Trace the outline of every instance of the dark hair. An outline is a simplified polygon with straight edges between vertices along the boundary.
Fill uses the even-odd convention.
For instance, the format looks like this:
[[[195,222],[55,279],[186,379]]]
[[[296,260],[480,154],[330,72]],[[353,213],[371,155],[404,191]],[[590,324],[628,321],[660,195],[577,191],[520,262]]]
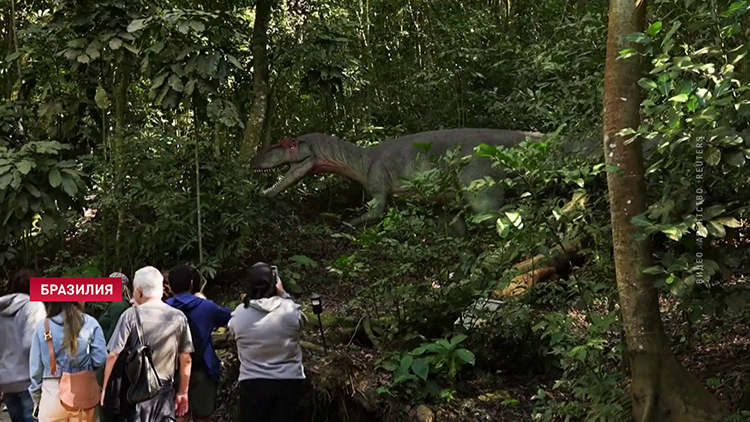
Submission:
[[[171,289],[174,294],[178,294],[186,292],[190,292],[194,278],[194,273],[192,268],[187,265],[179,265],[169,271],[169,278],[168,282]]]
[[[272,297],[276,295],[276,281],[270,264],[258,262],[249,269],[248,274],[250,287],[244,300],[245,309],[249,306],[249,301],[254,300]]]
[[[9,289],[11,293],[21,293],[30,294],[30,278],[37,277],[39,276],[37,272],[31,269],[21,269],[14,274],[10,281],[9,285]]]
[[[75,357],[78,353],[78,336],[84,324],[84,315],[78,302],[47,302],[45,304],[47,311],[47,316],[50,318],[62,313],[63,323],[63,329],[64,333],[62,341],[63,348],[67,350],[70,357]]]

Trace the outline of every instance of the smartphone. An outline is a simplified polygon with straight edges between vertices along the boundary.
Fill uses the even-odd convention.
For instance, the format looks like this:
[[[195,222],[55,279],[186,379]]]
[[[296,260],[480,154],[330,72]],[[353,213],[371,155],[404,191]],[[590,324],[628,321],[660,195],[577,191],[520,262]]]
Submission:
[[[276,281],[278,280],[278,271],[276,266],[274,265],[271,266],[273,276]]]

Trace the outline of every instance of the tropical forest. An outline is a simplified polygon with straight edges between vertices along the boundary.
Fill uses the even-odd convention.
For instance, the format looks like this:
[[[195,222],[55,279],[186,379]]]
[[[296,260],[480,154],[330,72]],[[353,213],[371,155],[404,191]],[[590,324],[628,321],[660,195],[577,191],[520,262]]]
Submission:
[[[275,265],[285,288],[308,316],[300,344],[309,388],[299,404],[305,421],[750,422],[750,189],[750,170],[750,0],[225,0],[0,0],[0,293],[14,272],[28,267],[47,277],[105,277],[116,270],[129,276],[146,265],[166,270],[183,263],[195,267],[201,280],[193,289],[233,310],[246,292],[248,269],[258,261]],[[239,421],[238,349],[223,327],[212,334],[223,370],[213,420]],[[108,303],[90,302],[85,310],[96,317]]]

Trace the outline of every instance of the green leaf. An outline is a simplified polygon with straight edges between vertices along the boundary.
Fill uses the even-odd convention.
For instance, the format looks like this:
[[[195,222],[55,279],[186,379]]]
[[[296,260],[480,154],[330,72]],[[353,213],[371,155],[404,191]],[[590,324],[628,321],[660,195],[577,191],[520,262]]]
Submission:
[[[657,21],[650,25],[646,32],[648,35],[652,37],[656,35],[661,31],[662,27],[662,23],[661,21]]]
[[[450,344],[451,346],[455,346],[464,341],[467,339],[467,336],[463,334],[458,334],[451,339]]]
[[[86,49],[86,53],[91,59],[95,59],[99,57],[100,56],[101,44],[98,40],[95,40],[90,43]]]
[[[75,197],[77,192],[78,192],[78,187],[74,180],[72,178],[68,177],[64,177],[63,179],[62,177],[62,186],[65,192],[71,197]]]
[[[683,233],[681,229],[679,227],[675,226],[671,226],[663,229],[662,230],[663,233],[669,238],[675,241],[679,241],[681,238]]]
[[[106,90],[104,89],[102,85],[98,85],[95,96],[95,101],[98,107],[105,110],[109,108],[110,104]]]
[[[513,225],[517,228],[519,229],[523,228],[523,225],[521,217],[519,213],[517,212],[505,212],[505,214]]]
[[[656,275],[661,274],[665,274],[666,272],[663,267],[659,265],[654,265],[656,266],[649,267],[643,270],[642,272],[648,274]]]
[[[109,42],[109,46],[112,50],[116,50],[122,47],[123,43],[124,42],[120,39],[115,37],[116,38],[112,38]]]
[[[740,221],[739,221],[733,217],[721,217],[716,220],[716,222],[723,225],[724,226],[732,228],[738,228],[742,226]]]
[[[714,166],[718,165],[721,160],[721,155],[722,155],[721,151],[717,148],[709,146],[708,149],[706,156],[706,163],[710,164],[710,165]]]
[[[725,158],[726,163],[732,166],[737,167],[742,167],[745,163],[745,155],[741,152],[734,152],[726,155]]]
[[[643,44],[647,44],[651,42],[651,40],[648,36],[643,33],[639,32],[635,32],[627,36],[626,40],[633,42]]]
[[[732,3],[730,7],[725,11],[720,14],[724,17],[731,17],[739,15],[745,13],[750,7],[750,1],[738,1],[733,3]]]
[[[400,366],[397,373],[402,374],[406,374],[409,370],[413,363],[414,359],[411,355],[406,355],[401,359]]]
[[[169,84],[171,88],[178,92],[182,92],[184,88],[184,86],[181,79],[176,74],[172,74],[169,79]]]
[[[5,59],[6,62],[11,62],[15,60],[21,56],[21,52],[20,51],[16,51],[6,56]]]
[[[38,198],[41,196],[41,192],[32,184],[30,183],[26,183],[26,188],[34,197]]]
[[[688,101],[689,97],[687,94],[679,94],[677,95],[672,97],[668,100],[670,101],[682,103],[684,103]]]
[[[726,235],[726,231],[723,225],[715,221],[709,221],[707,225],[708,230],[711,234],[713,236],[719,238],[724,238]]]
[[[459,349],[455,351],[455,353],[458,358],[469,364],[474,365],[475,361],[475,355],[470,351],[466,349]]]
[[[705,225],[704,226],[701,222],[697,222],[696,225],[696,232],[699,236],[703,237],[707,237],[708,235],[708,231]]]
[[[649,227],[653,225],[647,218],[645,215],[641,214],[635,216],[631,219],[631,223],[636,226],[639,227]]]
[[[134,45],[130,43],[123,43],[124,47],[132,53],[137,55],[140,51],[139,48]]]
[[[227,55],[226,57],[229,62],[234,65],[237,69],[242,70],[244,70],[244,68],[237,58],[232,55]]]
[[[146,19],[136,19],[129,24],[127,28],[127,31],[131,33],[142,29],[145,28],[146,24]]]
[[[205,30],[205,25],[203,22],[199,21],[190,21],[190,27],[196,31],[199,32],[201,32]]]
[[[49,174],[48,176],[50,185],[54,188],[56,188],[60,185],[62,180],[60,172],[56,169],[52,169]]]
[[[32,161],[27,160],[23,160],[17,163],[16,164],[16,168],[24,175],[28,174],[35,165],[36,164]]]
[[[506,224],[505,219],[501,217],[496,220],[496,229],[498,233],[498,235],[502,238],[504,238],[508,236],[510,229],[510,224]]]
[[[429,365],[424,358],[419,358],[414,360],[411,366],[412,371],[420,378],[426,381],[429,373]]]
[[[77,57],[77,61],[81,63],[85,64],[90,62],[90,57],[86,54],[82,54]]]
[[[395,363],[391,361],[387,361],[383,363],[382,362],[381,367],[382,367],[388,371],[392,372],[398,369],[398,365]]]
[[[638,82],[639,86],[647,90],[654,90],[658,89],[657,83],[647,78],[641,78]]]

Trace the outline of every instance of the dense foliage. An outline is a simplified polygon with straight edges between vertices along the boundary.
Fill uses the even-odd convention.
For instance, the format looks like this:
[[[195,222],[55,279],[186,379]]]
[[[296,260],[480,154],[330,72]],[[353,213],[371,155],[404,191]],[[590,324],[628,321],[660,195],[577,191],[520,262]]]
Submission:
[[[353,208],[366,206],[360,191],[341,178],[310,178],[275,200],[261,197],[260,189],[273,182],[251,173],[239,157],[253,96],[255,2],[0,0],[0,214],[4,229],[0,238],[0,266],[6,274],[28,265],[55,274],[99,274],[151,265],[165,267],[188,261],[198,265],[212,291],[237,293],[236,270],[259,260],[273,261],[307,295],[315,289],[337,294],[335,313],[366,321],[367,335],[357,344],[373,348],[377,358],[368,364],[389,376],[377,389],[383,400],[437,404],[450,408],[457,420],[485,420],[502,414],[508,420],[628,420],[627,376],[614,279],[605,173],[602,154],[570,154],[582,144],[600,151],[607,1],[464,1],[318,0],[273,2],[268,38],[269,96],[262,132],[266,143],[310,132],[327,132],[364,145],[404,133],[455,127],[492,127],[556,133],[544,143],[508,151],[485,148],[481,153],[513,169],[505,183],[513,195],[491,231],[457,201],[440,210],[415,203],[390,210],[383,223],[350,233],[332,229]],[[750,153],[750,1],[661,0],[650,3],[648,31],[630,36],[645,47],[646,74],[639,83],[644,93],[642,126],[631,131],[654,141],[646,156],[650,210],[633,221],[654,246],[656,266],[649,268],[662,292],[662,309],[678,354],[690,366],[701,350],[712,349],[719,360],[750,349],[747,341],[731,344],[712,330],[735,335],[734,327],[747,325],[749,294],[742,271],[747,258],[748,173],[743,170]],[[490,312],[471,303],[507,286],[518,273],[510,267],[525,259],[573,243],[582,263]],[[750,395],[749,371],[703,363],[700,377],[730,405],[734,420],[749,420],[739,407]],[[450,183],[455,171],[426,173],[412,182],[426,197]],[[469,237],[450,237],[444,211],[457,213],[468,222]],[[448,156],[453,171],[463,164]],[[347,337],[348,350],[358,347]]]

